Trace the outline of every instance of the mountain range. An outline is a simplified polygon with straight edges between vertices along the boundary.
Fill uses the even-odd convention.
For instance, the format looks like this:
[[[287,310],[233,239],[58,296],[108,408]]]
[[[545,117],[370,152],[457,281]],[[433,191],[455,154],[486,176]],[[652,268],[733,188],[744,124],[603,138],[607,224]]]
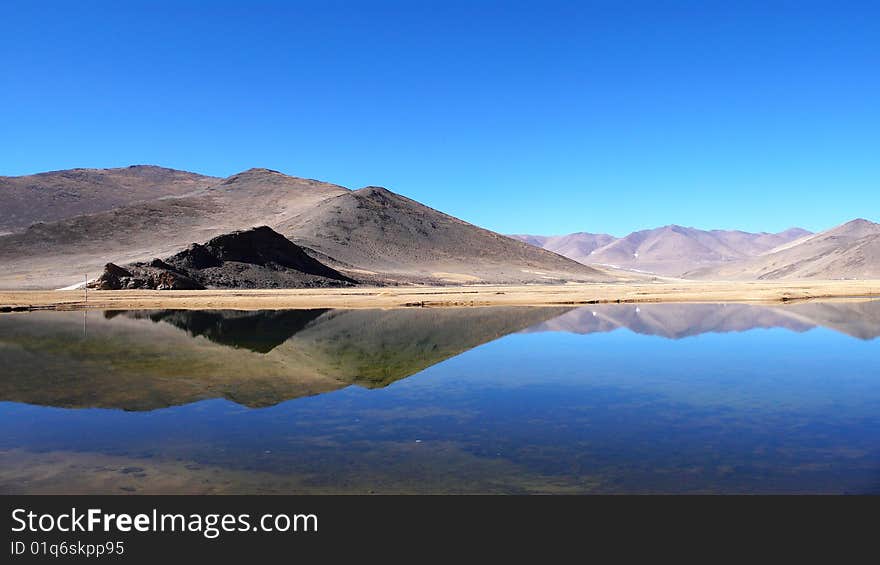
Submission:
[[[561,236],[513,235],[516,239],[561,254],[584,264],[620,269],[686,279],[712,280],[837,279],[880,279],[880,225],[864,219],[858,219],[816,234],[797,227],[777,233],[753,233],[731,230],[703,230],[675,225],[634,232],[620,239],[604,234],[577,233]]]
[[[0,178],[0,210],[15,209],[15,215],[1,224],[10,233],[0,236],[0,288],[57,288],[75,284],[88,274],[94,279],[108,263],[124,266],[175,255],[195,243],[240,230],[266,226],[291,240],[319,262],[361,283],[384,285],[416,283],[449,284],[473,282],[518,283],[632,280],[634,274],[587,266],[562,256],[473,225],[377,186],[352,190],[333,184],[290,176],[267,169],[252,169],[221,179],[147,166],[135,166],[122,169],[61,171],[24,177]],[[26,207],[30,194],[40,194],[34,200],[45,205]]]
[[[732,230],[705,230],[674,225],[638,231],[622,237],[582,232],[559,236],[503,235],[465,222],[382,187],[370,186],[356,190],[256,167],[223,179],[145,164],[115,169],[76,169],[0,179],[0,289],[47,289],[74,286],[85,277],[124,278],[129,288],[187,288],[227,286],[283,288],[321,284],[323,279],[370,285],[495,283],[499,284],[642,281],[670,278],[713,280],[801,279],[880,279],[880,226],[862,218],[816,234],[797,227],[777,233],[754,233]],[[286,246],[278,237],[291,241],[283,266],[255,257],[239,256],[226,267],[211,264],[212,271],[186,270],[167,261],[219,237],[240,246],[255,227],[263,237]],[[319,273],[336,273],[329,279]]]

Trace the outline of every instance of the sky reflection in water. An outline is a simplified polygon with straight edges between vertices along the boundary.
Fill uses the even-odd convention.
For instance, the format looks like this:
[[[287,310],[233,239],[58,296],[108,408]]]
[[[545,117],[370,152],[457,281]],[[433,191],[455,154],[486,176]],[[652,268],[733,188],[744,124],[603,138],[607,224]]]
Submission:
[[[582,308],[486,308],[429,310],[209,312],[181,311],[90,313],[83,328],[83,313],[40,313],[0,316],[0,479],[0,492],[867,492],[880,493],[880,378],[877,369],[880,302],[848,302],[765,307],[746,305],[613,305]]]

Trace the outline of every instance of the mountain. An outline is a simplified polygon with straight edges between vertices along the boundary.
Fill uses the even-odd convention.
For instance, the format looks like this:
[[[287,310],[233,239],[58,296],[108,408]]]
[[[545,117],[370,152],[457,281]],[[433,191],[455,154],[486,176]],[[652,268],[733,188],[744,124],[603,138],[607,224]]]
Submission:
[[[34,224],[22,232],[0,237],[0,262],[7,267],[0,275],[0,288],[57,288],[81,281],[84,273],[99,274],[107,262],[122,264],[149,261],[154,258],[173,255],[191,244],[233,231],[261,225],[276,225],[325,198],[348,191],[337,185],[288,176],[268,169],[251,169],[184,196],[134,203],[102,212],[78,216],[54,222]]]
[[[618,240],[611,236],[582,233],[551,237],[533,236],[516,236],[522,240],[554,251],[585,264],[602,265],[675,277],[696,269],[721,265],[764,253],[772,249],[803,237],[811,233],[799,228],[794,228],[778,233],[754,233],[730,230],[703,230],[675,225],[634,232]]]
[[[338,185],[289,176],[267,169],[251,169],[180,196],[168,196],[50,222],[33,224],[19,233],[0,236],[0,262],[6,267],[0,275],[0,288],[58,288],[81,282],[84,274],[100,274],[106,263],[131,264],[176,254],[190,245],[225,233],[265,225],[285,235],[319,260],[348,276],[371,283],[425,283],[608,281],[628,276],[590,267],[477,227],[382,188],[369,187],[354,192]]]
[[[414,282],[489,282],[504,283],[611,280],[615,278],[606,271],[585,266],[564,257],[473,225],[433,209],[381,187],[367,187],[327,199],[276,229],[294,241],[334,260],[331,265],[343,271],[348,267],[357,267],[356,273],[362,276]]]
[[[605,234],[594,234],[582,232],[565,235],[553,236],[511,235],[511,237],[532,245],[551,251],[585,264],[590,263],[587,259],[594,251],[617,240],[615,237]]]
[[[281,233],[313,260],[348,278],[371,284],[552,283],[645,280],[655,275],[717,280],[880,278],[880,227],[866,220],[856,220],[816,235],[796,227],[776,234],[725,230],[702,230],[674,225],[634,232],[620,239],[604,234],[578,233],[559,236],[520,235],[508,237],[475,226],[378,186],[354,190],[329,183],[290,176],[269,169],[253,168],[223,179],[153,166],[134,166],[120,169],[78,169],[18,177],[0,177],[0,234],[0,257],[0,288],[60,288],[81,282],[84,275],[96,276],[108,262],[118,265],[146,264],[158,257],[172,257],[194,243],[262,225]]]
[[[97,274],[110,262],[121,265],[145,262],[179,253],[193,242],[202,241],[236,230],[265,225],[289,237],[320,261],[351,277],[374,283],[424,283],[596,281],[614,280],[617,276],[603,269],[595,269],[464,222],[382,188],[370,187],[354,191],[337,185],[289,176],[267,169],[251,169],[177,196],[169,196],[48,222],[37,223],[18,233],[0,236],[0,262],[6,267],[0,275],[0,288],[57,288],[81,282],[84,273]]]
[[[696,269],[685,274],[687,278],[710,279],[873,279],[880,278],[880,225],[864,219],[857,219],[823,232],[804,237],[777,247],[759,256],[727,265]]]
[[[548,240],[556,236],[527,235],[529,234],[508,234],[508,237],[515,239],[536,247],[545,248],[544,246]]]
[[[0,177],[0,233],[20,231],[37,222],[51,222],[86,214],[100,212],[137,202],[172,196],[182,196],[220,182],[218,178],[149,165],[136,165],[130,167],[110,169],[76,169],[16,177]]]
[[[196,290],[208,288],[293,288],[347,286],[356,282],[310,256],[301,248],[282,235],[265,226],[246,230],[236,231],[213,238],[204,245],[192,244],[185,250],[164,260],[155,259],[148,263],[136,263],[122,267],[107,263],[103,274],[88,287],[104,290],[135,289],[178,290]]]

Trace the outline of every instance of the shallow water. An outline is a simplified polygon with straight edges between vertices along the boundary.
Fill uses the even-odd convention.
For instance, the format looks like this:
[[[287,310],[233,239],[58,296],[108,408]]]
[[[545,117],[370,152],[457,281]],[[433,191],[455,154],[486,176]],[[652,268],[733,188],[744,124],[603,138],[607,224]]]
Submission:
[[[698,304],[605,305],[582,308],[501,308],[370,310],[47,312],[0,315],[0,493],[100,492],[119,493],[376,492],[558,493],[653,492],[821,492],[880,493],[880,302],[839,302],[771,306]]]

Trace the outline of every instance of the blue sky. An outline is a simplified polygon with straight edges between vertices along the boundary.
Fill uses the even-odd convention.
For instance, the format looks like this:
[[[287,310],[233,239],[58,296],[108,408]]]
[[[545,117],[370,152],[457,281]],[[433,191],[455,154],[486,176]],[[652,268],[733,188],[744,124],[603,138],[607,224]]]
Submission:
[[[558,233],[589,231],[616,234],[672,223],[702,227],[776,231],[795,225],[818,230],[858,217],[880,220],[880,6],[875,2],[459,2],[314,2],[300,3],[0,2],[0,176],[77,167],[107,167],[149,163],[221,176],[257,166],[349,186],[380,185],[477,224],[503,232]]]

